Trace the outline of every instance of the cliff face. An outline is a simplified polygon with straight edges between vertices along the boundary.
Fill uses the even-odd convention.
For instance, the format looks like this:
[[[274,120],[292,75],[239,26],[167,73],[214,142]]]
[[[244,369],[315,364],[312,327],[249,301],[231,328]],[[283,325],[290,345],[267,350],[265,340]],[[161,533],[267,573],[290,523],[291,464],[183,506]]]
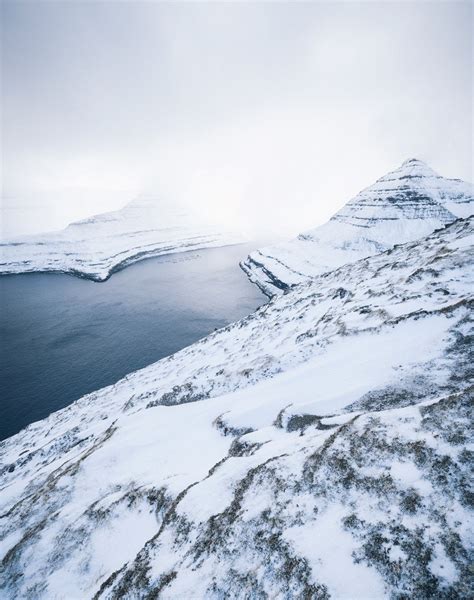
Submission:
[[[454,222],[424,238],[326,273],[291,289],[246,318],[161,361],[81,400],[0,444],[1,476],[0,513],[3,594],[9,598],[267,598],[393,597],[448,598],[467,596],[472,558],[472,493],[469,489],[472,397],[469,385],[472,362],[471,316],[472,288],[471,262],[474,225],[473,218]]]
[[[38,236],[28,236],[0,244],[0,274],[42,271],[56,271],[69,273],[99,281],[107,279],[113,272],[139,260],[159,255],[243,242],[245,238],[235,232],[219,230],[216,226],[203,221],[199,216],[165,203],[153,196],[140,196],[120,210],[98,215],[72,224],[62,231]]]
[[[422,162],[413,158],[406,161],[397,169],[381,178],[350,201],[325,224],[298,236],[294,240],[252,252],[241,265],[252,281],[258,285],[270,296],[295,283],[345,264],[390,248],[397,244],[421,238],[435,229],[460,217],[466,217],[474,212],[474,187],[463,181],[443,178]]]

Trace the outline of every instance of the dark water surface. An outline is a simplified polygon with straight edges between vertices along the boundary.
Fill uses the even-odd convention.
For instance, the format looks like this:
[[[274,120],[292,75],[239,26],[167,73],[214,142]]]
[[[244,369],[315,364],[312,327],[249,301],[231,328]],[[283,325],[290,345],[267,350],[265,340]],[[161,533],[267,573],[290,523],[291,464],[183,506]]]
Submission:
[[[45,417],[50,413],[69,404],[83,395],[115,382],[126,374],[150,364],[188,345],[212,331],[246,315],[265,302],[265,298],[239,268],[238,262],[254,248],[247,244],[178,254],[145,260],[114,274],[107,282],[99,283],[62,274],[26,274],[0,277],[0,385],[0,440],[12,435],[28,424]]]

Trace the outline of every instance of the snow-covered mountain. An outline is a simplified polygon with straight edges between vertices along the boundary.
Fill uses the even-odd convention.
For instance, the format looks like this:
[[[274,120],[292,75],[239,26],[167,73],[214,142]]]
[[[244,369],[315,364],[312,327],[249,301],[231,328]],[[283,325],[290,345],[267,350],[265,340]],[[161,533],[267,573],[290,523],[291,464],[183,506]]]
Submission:
[[[251,280],[270,296],[295,283],[361,258],[379,253],[397,244],[421,238],[435,229],[460,217],[466,217],[474,213],[474,188],[472,184],[456,179],[447,179],[434,172],[428,165],[417,159],[409,159],[394,171],[389,173],[361,192],[351,200],[325,224],[307,232],[288,242],[263,248],[253,252],[240,264]]]
[[[474,219],[458,220],[426,237],[319,276],[286,291],[248,317],[159,362],[129,376],[32,425],[0,445],[0,550],[4,598],[125,598],[418,598],[468,598],[472,567],[472,491],[468,488],[472,458],[471,316]],[[427,203],[440,220],[448,217],[442,209]]]
[[[69,273],[99,281],[105,280],[114,272],[136,261],[159,255],[244,242],[243,236],[234,232],[226,231],[213,224],[208,223],[197,214],[165,203],[154,196],[142,195],[128,204],[123,209],[98,215],[73,223],[60,232],[23,237],[0,244],[0,274],[40,271],[56,271]]]

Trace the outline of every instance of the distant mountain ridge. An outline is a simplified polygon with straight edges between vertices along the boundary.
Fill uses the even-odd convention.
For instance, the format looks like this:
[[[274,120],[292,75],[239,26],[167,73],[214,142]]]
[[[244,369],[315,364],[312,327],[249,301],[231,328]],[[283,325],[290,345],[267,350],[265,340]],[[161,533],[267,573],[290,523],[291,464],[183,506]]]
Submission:
[[[291,285],[343,265],[386,250],[397,244],[415,240],[427,235],[436,229],[461,217],[466,217],[474,213],[474,189],[472,184],[456,179],[443,178],[421,160],[413,158],[407,160],[397,169],[387,174],[359,193],[334,215],[327,223],[299,235],[295,240],[263,248],[252,253],[240,264],[251,280],[270,296]]]
[[[244,242],[244,237],[239,233],[221,228],[202,219],[199,214],[164,201],[152,195],[141,195],[119,210],[100,214],[72,223],[62,231],[40,235],[27,236],[0,244],[0,274],[55,271],[68,273],[98,281],[104,281],[114,272],[140,260],[159,255]]]
[[[411,219],[429,218],[438,219],[444,224],[453,221],[453,214],[445,208],[441,202],[441,197],[437,200],[432,188],[428,191],[424,182],[433,180],[438,181],[443,179],[424,163],[416,159],[409,159],[402,164],[400,168],[382,177],[374,184],[360,193],[333,216],[331,220],[366,228],[373,227],[379,221],[390,221],[402,218]]]

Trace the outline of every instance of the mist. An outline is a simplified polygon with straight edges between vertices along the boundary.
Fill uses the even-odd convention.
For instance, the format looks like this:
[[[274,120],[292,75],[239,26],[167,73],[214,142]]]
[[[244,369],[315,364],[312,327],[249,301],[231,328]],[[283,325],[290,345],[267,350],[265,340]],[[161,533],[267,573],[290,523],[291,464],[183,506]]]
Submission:
[[[290,236],[320,224],[361,189],[411,156],[419,157],[443,175],[472,180],[472,5],[468,2],[163,3],[153,2],[2,2],[2,238],[60,228],[77,219],[123,206],[141,192],[152,192],[166,201],[186,205],[203,215],[253,235]]]

